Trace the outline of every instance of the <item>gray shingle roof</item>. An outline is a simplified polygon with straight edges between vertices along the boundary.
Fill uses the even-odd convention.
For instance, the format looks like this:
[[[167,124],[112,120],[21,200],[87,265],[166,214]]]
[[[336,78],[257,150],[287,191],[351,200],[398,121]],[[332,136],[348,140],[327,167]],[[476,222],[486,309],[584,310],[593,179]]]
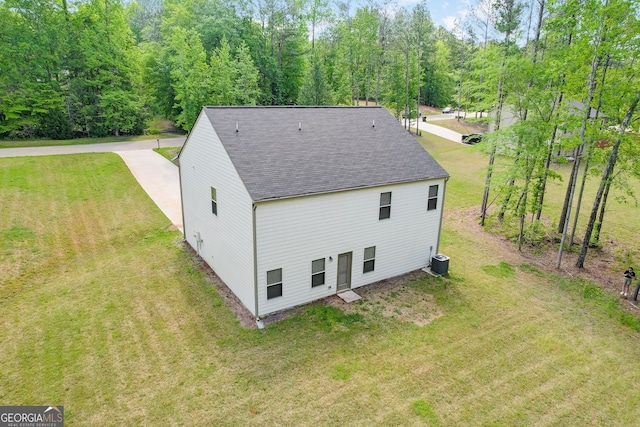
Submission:
[[[258,201],[332,192],[343,190],[448,177],[447,173],[400,124],[388,111],[380,107],[205,107],[204,111],[214,128],[253,200]]]

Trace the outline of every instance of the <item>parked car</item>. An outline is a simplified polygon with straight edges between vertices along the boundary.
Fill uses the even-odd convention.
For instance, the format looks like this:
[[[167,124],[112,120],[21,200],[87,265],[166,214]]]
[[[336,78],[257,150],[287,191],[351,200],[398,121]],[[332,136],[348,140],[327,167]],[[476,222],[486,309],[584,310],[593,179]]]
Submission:
[[[445,107],[444,109],[443,107],[442,113],[451,113],[453,112],[453,108],[451,107]]]
[[[462,141],[463,143],[473,145],[478,143],[482,141],[482,134],[466,134],[462,136]]]

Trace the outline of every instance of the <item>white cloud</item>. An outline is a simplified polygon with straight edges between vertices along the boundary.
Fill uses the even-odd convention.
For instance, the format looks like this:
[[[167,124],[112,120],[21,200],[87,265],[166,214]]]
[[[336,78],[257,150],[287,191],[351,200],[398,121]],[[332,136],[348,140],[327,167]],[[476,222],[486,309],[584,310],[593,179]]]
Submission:
[[[447,30],[451,30],[453,29],[458,18],[455,16],[447,16],[443,18],[442,19],[443,25]]]

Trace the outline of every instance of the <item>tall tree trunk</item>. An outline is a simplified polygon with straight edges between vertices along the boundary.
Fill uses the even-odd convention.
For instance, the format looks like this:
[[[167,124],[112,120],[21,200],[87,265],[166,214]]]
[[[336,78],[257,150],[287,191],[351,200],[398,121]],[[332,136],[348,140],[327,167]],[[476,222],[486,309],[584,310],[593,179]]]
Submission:
[[[600,234],[602,226],[604,219],[608,197],[613,179],[613,178],[606,184],[600,208],[600,212],[597,221],[594,226],[594,230],[593,235],[591,240],[596,244],[598,244],[600,239]]]
[[[580,254],[576,262],[576,267],[583,268],[596,218],[597,214],[605,187],[609,184],[613,176],[613,172],[617,159],[618,152],[622,139],[625,130],[628,126],[640,100],[640,89],[636,95],[630,106],[622,123],[611,152],[598,189],[595,198],[591,213],[585,234]]]
[[[481,225],[484,226],[488,207],[488,201],[490,190],[490,185],[492,176],[494,161],[495,163],[496,147],[495,142],[492,142],[492,145],[489,159],[489,163],[485,183],[481,211]],[[501,65],[501,76],[498,85],[498,97],[497,95],[498,104],[496,112],[496,122],[494,130],[496,131],[500,129],[501,116],[503,105],[503,88],[504,70],[506,63],[506,53]]]
[[[404,123],[405,129],[410,130],[409,107],[409,50],[409,46],[407,46],[405,52],[405,118]],[[409,120],[409,125],[408,123]]]
[[[579,146],[575,151],[574,164],[571,173],[570,182],[561,217],[561,229],[562,235],[557,260],[557,268],[560,268],[562,259],[571,211],[581,156],[581,150]],[[587,124],[591,116],[591,104],[596,87],[596,73],[599,66],[599,56],[598,52],[600,43],[603,39],[604,29],[604,23],[600,29],[600,35],[595,47],[591,65],[591,69],[589,77],[589,86],[587,100],[585,104],[585,113],[580,131],[580,136],[581,146],[584,147],[586,130]]]
[[[585,187],[586,180],[588,175],[589,166],[594,147],[594,141],[590,141],[587,148],[587,157],[582,178],[581,186],[576,209],[576,212],[574,216],[574,220],[569,243],[569,249],[571,249],[574,241],[574,237],[576,229]],[[610,63],[610,58],[608,54],[607,56],[600,84],[600,88],[598,105],[596,109],[596,121],[599,116],[602,105],[602,99],[607,73]]]
[[[557,134],[558,127],[557,123],[554,127],[548,147],[547,157],[546,157],[543,175],[541,180],[539,192],[539,198],[537,204],[538,208],[536,212],[535,218],[538,222],[540,220],[541,216],[546,188],[546,184],[548,179],[548,174],[550,167],[553,154],[554,147],[555,141]],[[557,101],[555,108],[555,112],[559,110],[562,104],[563,100],[564,92],[560,92],[558,96]]]
[[[460,113],[461,107],[461,101],[463,85],[464,58],[464,31],[461,26],[461,34],[462,32],[461,41],[461,65],[460,72],[459,87],[458,102],[457,109],[456,118],[459,123],[461,115]]]
[[[574,163],[572,165],[571,171],[568,183],[565,192],[565,196],[563,205],[558,224],[557,232],[562,233],[564,229],[565,225],[565,220],[570,213],[570,209],[572,202],[572,187],[574,189],[577,178],[578,171],[580,160],[578,153],[580,152],[580,147],[575,147],[571,154],[574,159]]]
[[[577,226],[582,201],[590,163],[592,152],[592,148],[589,148],[585,162],[584,170],[582,176],[579,194],[571,232],[571,235],[569,240],[568,249],[571,250],[574,241],[574,237]]]
[[[520,216],[519,232],[518,239],[518,251],[521,251],[523,239],[524,229],[524,225],[527,209],[527,202],[529,187],[531,181],[531,177],[533,172],[533,166],[529,164],[531,161],[527,160],[525,165],[526,169],[525,185],[522,194],[521,199],[518,204],[519,206],[517,210]],[[532,164],[536,164],[533,160]]]
[[[417,83],[416,106],[416,136],[418,136],[420,132],[419,133],[420,110],[420,87],[421,89],[420,80],[421,72],[420,68],[421,64],[421,34],[418,30],[417,49]]]

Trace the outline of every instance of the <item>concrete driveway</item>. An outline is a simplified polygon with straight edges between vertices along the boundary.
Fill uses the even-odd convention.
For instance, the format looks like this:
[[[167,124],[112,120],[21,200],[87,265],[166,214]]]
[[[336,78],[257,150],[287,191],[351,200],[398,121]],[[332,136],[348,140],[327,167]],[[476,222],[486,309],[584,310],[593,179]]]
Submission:
[[[137,150],[133,151],[115,151],[121,157],[141,186],[150,197],[171,222],[176,227],[183,233],[180,185],[178,167],[159,154],[151,150]]]
[[[64,146],[14,148],[0,149],[0,157],[42,156],[47,155],[99,152],[114,152],[121,157],[141,186],[177,229],[183,230],[178,167],[151,149],[158,146],[157,140]],[[161,147],[169,147],[182,146],[185,141],[184,137],[159,140]]]
[[[462,134],[435,124],[428,123],[430,122],[436,122],[442,120],[454,119],[458,115],[466,115],[468,118],[478,114],[473,112],[466,112],[462,111],[459,113],[455,111],[451,113],[436,115],[430,115],[426,116],[426,122],[423,122],[422,119],[418,120],[417,124],[420,130],[455,142],[462,143]],[[411,120],[409,125],[415,127],[416,125],[416,120]],[[400,123],[403,123],[402,118]]]
[[[462,134],[440,126],[419,120],[417,123],[419,130],[430,133],[435,135],[455,142],[462,143]],[[416,127],[416,121],[411,119],[410,123],[410,127]],[[448,115],[439,116],[438,120],[443,120],[447,118],[441,118]],[[404,123],[402,119],[401,118],[401,123]]]
[[[68,154],[82,153],[111,152],[141,150],[149,150],[160,147],[169,147],[182,146],[185,141],[186,137],[170,138],[157,140],[153,139],[138,141],[117,142],[111,143],[90,144],[63,146],[35,147],[13,148],[4,148],[0,149],[0,157],[44,156],[45,155]]]

